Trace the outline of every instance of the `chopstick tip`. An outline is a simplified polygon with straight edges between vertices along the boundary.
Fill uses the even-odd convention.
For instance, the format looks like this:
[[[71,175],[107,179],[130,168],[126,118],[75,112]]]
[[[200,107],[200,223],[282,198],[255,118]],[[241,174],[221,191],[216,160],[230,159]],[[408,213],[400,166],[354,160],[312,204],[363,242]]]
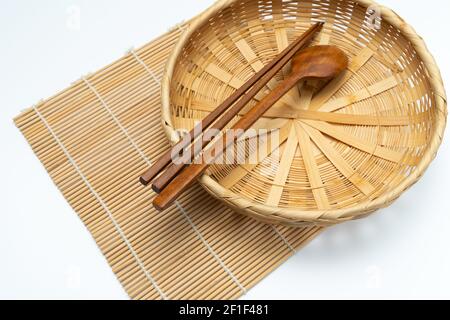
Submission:
[[[160,194],[162,191],[159,187],[154,184],[152,184],[152,189],[156,194]]]
[[[142,175],[139,180],[142,185],[144,186],[148,186],[150,183],[151,182],[147,181]]]
[[[153,205],[156,210],[160,212],[164,211],[165,210],[170,206],[162,202],[161,201],[161,197],[156,197],[154,201],[153,200]]]

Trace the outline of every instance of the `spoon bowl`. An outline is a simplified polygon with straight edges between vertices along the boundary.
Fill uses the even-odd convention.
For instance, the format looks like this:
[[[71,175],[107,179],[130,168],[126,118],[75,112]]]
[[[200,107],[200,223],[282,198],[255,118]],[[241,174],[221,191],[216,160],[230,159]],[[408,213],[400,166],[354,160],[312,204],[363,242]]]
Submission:
[[[327,45],[320,45],[316,46],[313,46],[300,51],[294,56],[292,63],[292,74],[301,75],[302,78],[315,78],[319,79],[324,78],[331,78],[335,77],[342,72],[348,67],[349,60],[345,53],[340,49],[335,46]]]

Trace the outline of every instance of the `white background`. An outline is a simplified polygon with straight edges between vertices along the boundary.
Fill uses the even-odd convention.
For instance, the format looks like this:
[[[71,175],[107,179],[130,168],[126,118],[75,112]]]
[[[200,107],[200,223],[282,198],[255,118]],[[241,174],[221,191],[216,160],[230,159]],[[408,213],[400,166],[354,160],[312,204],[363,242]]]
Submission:
[[[0,298],[49,299],[127,299],[127,296],[86,229],[52,183],[50,179],[13,123],[11,119],[24,109],[68,86],[82,75],[95,70],[119,58],[132,46],[138,47],[164,32],[171,26],[200,12],[213,2],[212,0],[120,0],[70,1],[66,0],[12,1],[0,0],[0,153]],[[448,133],[437,159],[420,182],[391,207],[365,220],[345,224],[330,229],[248,293],[245,299],[386,298],[450,298],[450,199],[449,138]],[[392,8],[414,26],[425,39],[440,66],[445,82],[450,81],[450,52],[448,43],[450,2],[446,0],[430,0],[427,7],[422,0],[379,0],[384,4]],[[77,10],[80,14],[79,27],[76,22]]]

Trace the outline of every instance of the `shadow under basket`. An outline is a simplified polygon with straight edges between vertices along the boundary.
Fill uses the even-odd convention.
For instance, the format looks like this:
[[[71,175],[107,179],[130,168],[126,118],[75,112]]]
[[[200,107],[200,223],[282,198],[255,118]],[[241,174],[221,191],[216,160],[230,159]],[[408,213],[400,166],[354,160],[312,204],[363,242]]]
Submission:
[[[221,0],[192,21],[169,59],[162,85],[163,121],[167,135],[172,143],[176,143],[179,129],[190,129],[266,64],[317,21],[324,21],[326,24],[313,43],[335,45],[344,51],[350,59],[349,67],[342,75],[328,83],[322,84],[311,81],[300,83],[284,97],[255,125],[255,129],[277,130],[278,144],[271,139],[252,144],[241,140],[246,157],[251,158],[257,153],[259,161],[238,165],[213,165],[200,180],[201,185],[212,195],[237,211],[268,223],[296,226],[314,225],[327,226],[362,217],[389,205],[420,178],[434,158],[441,143],[446,124],[446,96],[439,70],[422,40],[409,25],[391,10],[370,1],[331,0],[323,1],[250,0],[246,1]],[[289,71],[288,65],[255,99],[250,107],[277,85]]]

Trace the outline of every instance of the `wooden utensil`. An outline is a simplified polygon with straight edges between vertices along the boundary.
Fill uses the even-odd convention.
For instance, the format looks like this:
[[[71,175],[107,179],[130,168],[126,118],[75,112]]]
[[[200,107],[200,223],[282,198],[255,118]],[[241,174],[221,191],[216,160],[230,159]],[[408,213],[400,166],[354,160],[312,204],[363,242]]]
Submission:
[[[301,80],[310,79],[327,79],[334,78],[347,68],[348,64],[348,59],[344,52],[333,46],[315,46],[303,50],[297,53],[292,62],[292,70],[290,75],[234,125],[230,132],[223,137],[222,141],[217,141],[213,146],[212,150],[217,150],[217,144],[221,142],[221,146],[225,146],[222,151],[215,155],[216,159],[222,155],[224,150],[232,144],[243,135],[243,131],[250,129],[253,124],[267,112],[272,105],[273,105]],[[159,196],[155,198],[153,204],[156,209],[161,211],[166,209],[199,177],[205,172],[209,165],[204,158],[201,164],[192,164],[186,168],[163,190]],[[230,133],[234,139],[230,139]]]
[[[189,139],[182,139],[175,147],[163,154],[155,164],[146,172],[140,178],[141,183],[146,186],[154,179],[168,166],[168,170],[157,180],[153,182],[152,186],[155,192],[159,192],[185,167],[182,164],[176,165],[172,163],[172,150],[184,150],[202,133],[202,129],[207,129],[220,117],[221,117],[212,128],[222,130],[251,100],[286,64],[295,54],[295,53],[308,45],[315,35],[322,27],[324,23],[320,22],[315,24],[267,65],[257,73],[233,94],[229,97],[217,108],[212,112],[195,128],[188,134]],[[191,159],[200,153],[201,150],[191,150]],[[230,106],[234,104],[241,97],[243,98],[234,106],[229,110]],[[207,146],[203,144],[202,148]]]

